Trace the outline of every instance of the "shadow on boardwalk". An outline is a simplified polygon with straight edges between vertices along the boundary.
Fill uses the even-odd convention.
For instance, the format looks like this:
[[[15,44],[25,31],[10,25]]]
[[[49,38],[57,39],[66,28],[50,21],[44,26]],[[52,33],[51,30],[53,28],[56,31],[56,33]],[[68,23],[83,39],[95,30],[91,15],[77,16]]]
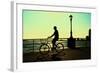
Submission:
[[[23,56],[23,61],[24,63],[29,62],[37,62],[50,61],[62,61],[67,60],[65,61],[70,60],[81,60],[85,59],[83,60],[87,59],[91,59],[91,52],[90,48],[83,48],[71,49],[67,48],[69,49],[66,49],[62,52],[58,54],[52,54],[52,52],[49,53],[45,55],[42,55],[38,52],[24,53]]]

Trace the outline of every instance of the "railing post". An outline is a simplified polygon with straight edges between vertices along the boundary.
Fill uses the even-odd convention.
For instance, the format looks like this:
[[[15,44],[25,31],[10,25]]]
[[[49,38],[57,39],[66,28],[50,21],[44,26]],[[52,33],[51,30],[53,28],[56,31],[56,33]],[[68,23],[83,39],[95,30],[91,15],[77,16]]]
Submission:
[[[33,41],[33,53],[34,51],[34,39]]]

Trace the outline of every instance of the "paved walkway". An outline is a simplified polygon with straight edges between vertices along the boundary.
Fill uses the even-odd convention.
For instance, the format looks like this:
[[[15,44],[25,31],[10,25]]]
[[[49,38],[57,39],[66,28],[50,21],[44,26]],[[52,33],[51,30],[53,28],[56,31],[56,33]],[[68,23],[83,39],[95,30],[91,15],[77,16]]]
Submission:
[[[70,60],[77,60],[90,59],[91,57],[91,52],[90,48],[76,48],[78,49],[74,48],[76,49],[70,49],[68,48],[66,49],[60,53],[52,52],[47,53],[49,54],[43,55],[38,52],[32,53],[34,52],[28,53],[23,54],[23,62],[35,62],[48,61],[60,61],[67,60],[65,61]]]

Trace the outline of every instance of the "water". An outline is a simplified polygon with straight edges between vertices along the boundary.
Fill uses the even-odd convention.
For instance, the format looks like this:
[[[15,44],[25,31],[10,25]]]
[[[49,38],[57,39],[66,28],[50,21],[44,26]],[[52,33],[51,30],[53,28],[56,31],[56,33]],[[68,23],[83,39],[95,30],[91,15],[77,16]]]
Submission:
[[[31,39],[27,40],[23,40],[23,51],[24,53],[33,52],[33,51],[38,52],[41,45],[41,44],[46,42],[46,40],[44,39]],[[83,40],[78,40],[75,42],[75,44],[76,42],[75,47],[89,47],[90,45],[89,46],[89,41]],[[65,48],[66,46],[67,48],[67,43],[68,45],[67,41],[68,43],[67,39],[58,39],[61,41],[57,41],[63,44]],[[51,46],[52,46],[51,43],[52,42],[49,42]],[[50,39],[49,41],[51,41]]]

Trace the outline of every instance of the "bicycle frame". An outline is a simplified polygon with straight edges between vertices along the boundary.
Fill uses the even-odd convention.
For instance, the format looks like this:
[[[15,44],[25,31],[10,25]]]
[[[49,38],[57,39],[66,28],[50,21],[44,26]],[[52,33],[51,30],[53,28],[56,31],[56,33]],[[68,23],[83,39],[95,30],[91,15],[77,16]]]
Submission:
[[[45,42],[43,42],[41,41],[41,44],[47,44],[49,46],[50,49],[52,48],[51,41],[49,41],[49,38],[47,38],[45,39]],[[57,46],[58,42],[57,40],[55,46]],[[51,40],[51,39],[50,39]]]

